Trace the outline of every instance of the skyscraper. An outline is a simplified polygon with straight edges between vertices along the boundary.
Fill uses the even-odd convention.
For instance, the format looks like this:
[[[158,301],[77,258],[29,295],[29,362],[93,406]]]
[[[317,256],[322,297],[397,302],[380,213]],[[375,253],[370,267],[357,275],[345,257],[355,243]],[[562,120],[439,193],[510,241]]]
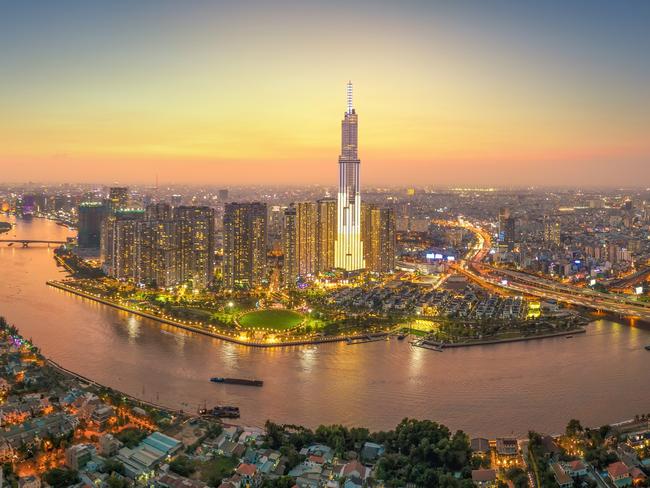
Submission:
[[[77,239],[78,247],[82,249],[92,249],[99,250],[101,239],[101,230],[102,222],[106,214],[106,208],[104,204],[100,202],[82,202],[78,208],[78,235]]]
[[[181,221],[172,219],[171,206],[167,204],[159,203],[147,207],[144,221],[139,223],[136,238],[137,265],[134,280],[147,285],[166,288],[178,285],[183,280],[182,269],[180,240],[181,234]]]
[[[317,249],[317,272],[323,272],[331,270],[335,267],[335,247],[337,235],[337,201],[332,198],[325,198],[317,201],[317,224],[316,235],[317,241],[316,245]]]
[[[497,240],[498,246],[500,252],[512,251],[514,249],[516,237],[515,232],[515,219],[510,214],[510,210],[506,207],[502,207],[499,211],[498,232],[498,236]]]
[[[284,272],[283,271],[285,285],[295,284],[298,277],[304,278],[315,275],[318,271],[317,266],[318,262],[317,249],[317,221],[318,217],[317,206],[316,202],[298,202],[290,206],[284,213],[283,232]]]
[[[297,240],[296,209],[293,205],[284,210],[282,228],[282,242],[283,258],[282,279],[284,286],[292,286],[296,284],[298,276],[296,241]]]
[[[352,102],[352,85],[350,81],[347,86],[347,109],[342,122],[342,143],[341,154],[339,158],[339,184],[337,218],[337,238],[335,250],[335,267],[350,271],[360,270],[365,267],[361,234],[360,220],[361,204],[359,175],[360,171],[360,162],[357,151],[358,127],[358,119]]]
[[[127,187],[111,187],[109,190],[109,199],[112,211],[115,211],[124,208],[128,206],[129,195]]]
[[[205,206],[179,206],[174,209],[174,219],[179,221],[180,231],[181,275],[184,281],[191,281],[196,288],[202,288],[208,285],[214,278],[215,262],[215,214],[212,208]]]
[[[226,203],[223,221],[223,239],[224,243],[223,270],[224,285],[228,288],[248,288],[260,285],[266,277],[267,265],[267,207],[265,203],[255,202],[251,203]]]
[[[102,225],[101,256],[103,269],[108,275],[118,279],[133,280],[137,274],[137,262],[138,254],[137,249],[139,224],[144,218],[144,211],[133,209],[128,210],[120,210],[106,219]]]

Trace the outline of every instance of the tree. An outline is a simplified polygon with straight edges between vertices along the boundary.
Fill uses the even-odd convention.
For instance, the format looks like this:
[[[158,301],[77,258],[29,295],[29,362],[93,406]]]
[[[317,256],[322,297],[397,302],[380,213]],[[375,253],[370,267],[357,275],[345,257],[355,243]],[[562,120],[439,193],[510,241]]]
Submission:
[[[108,458],[104,463],[101,469],[101,472],[110,474],[113,473],[117,473],[121,475],[125,475],[125,469],[124,464],[119,461],[115,459]]]
[[[124,478],[118,476],[112,475],[106,480],[106,482],[109,488],[128,488],[129,486],[129,482]]]
[[[178,455],[169,465],[169,469],[180,476],[187,477],[194,473],[196,469],[195,463],[191,459],[184,455]]]
[[[568,423],[565,432],[568,437],[574,437],[583,432],[584,430],[579,420],[575,419],[571,419]]]
[[[54,468],[47,471],[43,474],[43,479],[50,485],[54,488],[63,488],[78,483],[79,479],[77,471],[60,468]]]

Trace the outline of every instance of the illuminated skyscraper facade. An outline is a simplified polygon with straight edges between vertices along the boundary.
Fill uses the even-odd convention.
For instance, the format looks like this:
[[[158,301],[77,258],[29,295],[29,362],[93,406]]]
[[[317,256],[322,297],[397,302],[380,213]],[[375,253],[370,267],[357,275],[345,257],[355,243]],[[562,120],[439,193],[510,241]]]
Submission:
[[[110,276],[154,287],[172,287],[184,283],[189,283],[195,288],[204,288],[213,280],[215,263],[214,248],[215,239],[214,212],[212,208],[199,206],[181,206],[173,210],[168,203],[159,203],[148,206],[146,210],[132,209],[120,209],[105,219],[102,226],[101,257],[104,271]]]
[[[208,285],[214,278],[215,264],[215,210],[207,206],[180,206],[174,209],[174,217],[180,224],[181,275],[184,281],[191,281],[196,288],[202,288]]]
[[[336,199],[330,198],[325,198],[317,201],[317,224],[316,235],[317,241],[316,245],[317,249],[317,272],[331,271],[335,266],[335,247],[337,236],[337,203]]]
[[[395,250],[396,244],[395,221],[393,209],[387,207],[382,208],[375,205],[365,204],[362,207],[361,222],[365,264],[368,270],[379,273],[386,273],[393,272],[395,268]]]
[[[318,238],[317,233],[318,211],[317,202],[299,202],[291,205],[284,213],[283,234],[283,252],[284,256],[283,267],[283,280],[286,286],[296,285],[298,277],[305,278],[316,275],[318,271]]]
[[[298,274],[297,251],[296,247],[297,243],[297,214],[295,206],[291,206],[284,210],[282,226],[282,242],[283,258],[282,279],[284,286],[293,286],[297,283]]]
[[[353,107],[352,94],[352,85],[350,81],[347,86],[347,109],[342,124],[342,143],[341,154],[339,158],[339,184],[337,218],[337,237],[335,249],[335,267],[349,271],[362,270],[365,266],[361,230],[360,164],[358,156],[358,117]]]
[[[224,244],[223,267],[223,275],[224,285],[228,288],[249,288],[261,285],[267,276],[267,207],[265,203],[253,202],[255,203],[226,203],[223,221],[223,238]]]

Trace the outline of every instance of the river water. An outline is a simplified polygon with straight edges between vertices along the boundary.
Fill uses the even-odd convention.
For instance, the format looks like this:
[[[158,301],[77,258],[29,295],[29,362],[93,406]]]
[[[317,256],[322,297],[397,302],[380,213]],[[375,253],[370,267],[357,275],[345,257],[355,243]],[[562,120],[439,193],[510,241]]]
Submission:
[[[53,250],[42,244],[24,248],[0,243],[0,313],[37,344],[45,354],[67,368],[103,384],[157,403],[194,412],[203,403],[240,405],[243,422],[260,425],[267,419],[311,426],[329,422],[380,429],[390,429],[404,417],[428,418],[475,435],[491,436],[526,433],[530,428],[549,433],[561,432],[570,418],[579,418],[588,426],[623,420],[650,411],[650,390],[647,377],[650,355],[643,347],[650,342],[650,329],[639,325],[598,320],[589,325],[587,334],[528,342],[447,350],[442,353],[412,347],[405,341],[385,341],[356,345],[335,344],[284,349],[257,349],[240,346],[162,325],[44,285],[46,280],[65,277],[52,258]],[[46,220],[16,221],[3,215],[2,219],[16,223],[14,229],[0,237],[63,240],[72,233],[66,228]],[[214,375],[264,379],[263,388],[212,384],[207,380]]]

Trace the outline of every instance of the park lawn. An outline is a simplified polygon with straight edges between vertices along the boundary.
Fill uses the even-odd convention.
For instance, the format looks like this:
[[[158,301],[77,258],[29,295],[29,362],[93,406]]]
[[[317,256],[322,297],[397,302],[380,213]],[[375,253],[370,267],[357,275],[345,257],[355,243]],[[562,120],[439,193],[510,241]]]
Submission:
[[[241,327],[274,330],[280,331],[291,329],[299,325],[303,321],[303,316],[297,312],[284,309],[268,309],[249,312],[244,314],[238,318],[238,322]]]

